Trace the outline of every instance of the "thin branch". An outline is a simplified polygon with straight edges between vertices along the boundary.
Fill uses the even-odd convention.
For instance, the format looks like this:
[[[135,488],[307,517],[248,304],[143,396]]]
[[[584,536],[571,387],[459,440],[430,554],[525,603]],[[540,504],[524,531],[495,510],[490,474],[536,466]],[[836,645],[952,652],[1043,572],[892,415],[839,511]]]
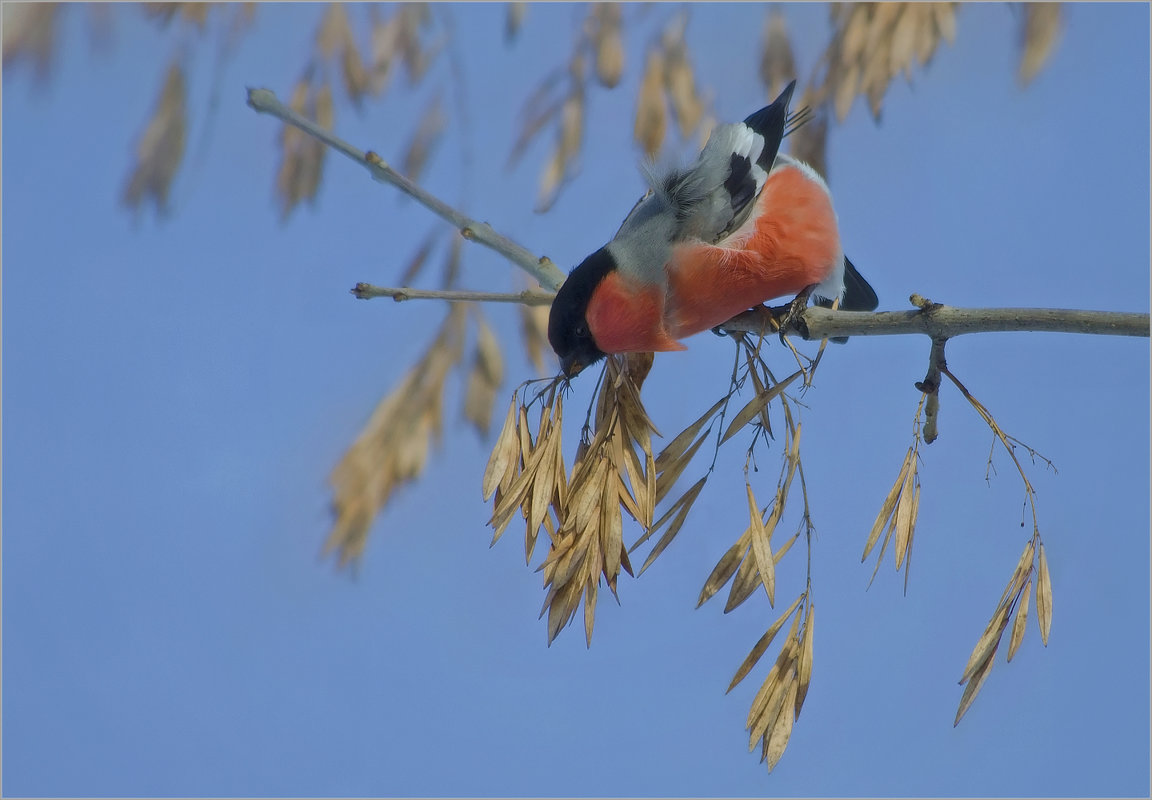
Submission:
[[[802,339],[816,340],[826,337],[893,335],[920,333],[936,339],[945,339],[968,333],[989,332],[1037,331],[1149,337],[1149,314],[1136,313],[1034,308],[958,308],[934,304],[926,310],[871,312],[832,311],[821,307],[809,307],[798,320]],[[758,308],[741,314],[721,326],[725,330],[768,334],[774,332],[768,308]]]
[[[925,411],[925,420],[923,432],[923,437],[926,444],[932,444],[938,437],[939,388],[940,384],[941,369],[947,366],[945,354],[946,338],[934,338],[931,346],[929,368],[924,380],[916,383],[915,387],[926,395],[927,399]]]
[[[958,308],[929,303],[923,310],[898,312],[858,312],[836,311],[815,306],[807,308],[798,321],[801,331],[790,330],[785,333],[801,335],[805,340],[817,340],[825,337],[923,334],[932,337],[935,343],[930,361],[935,366],[943,365],[943,344],[948,338],[967,333],[1037,331],[1149,337],[1149,315],[1137,313],[1033,308]],[[357,298],[390,297],[398,300],[419,299],[465,300],[491,302],[510,302],[528,305],[548,305],[554,297],[552,293],[529,290],[518,293],[505,293],[468,291],[452,292],[425,291],[406,288],[379,287],[359,282],[351,291]],[[729,333],[776,334],[769,308],[758,308],[741,314],[718,327]],[[937,382],[939,373],[930,367],[929,375],[936,374]]]
[[[416,299],[436,299],[449,301],[496,302],[516,303],[524,305],[550,305],[554,297],[553,293],[528,290],[516,293],[509,293],[463,290],[424,290],[405,287],[398,288],[388,287],[380,287],[365,283],[357,283],[350,292],[359,299],[369,299],[377,297],[389,297],[398,302]]]
[[[301,130],[368,169],[375,180],[393,185],[457,228],[465,238],[475,241],[499,253],[533,276],[547,289],[556,290],[563,282],[566,276],[549,258],[536,256],[524,247],[497,233],[486,223],[475,221],[432,195],[390,167],[375,152],[361,151],[283,104],[271,90],[248,88],[248,105],[258,112],[272,115]]]

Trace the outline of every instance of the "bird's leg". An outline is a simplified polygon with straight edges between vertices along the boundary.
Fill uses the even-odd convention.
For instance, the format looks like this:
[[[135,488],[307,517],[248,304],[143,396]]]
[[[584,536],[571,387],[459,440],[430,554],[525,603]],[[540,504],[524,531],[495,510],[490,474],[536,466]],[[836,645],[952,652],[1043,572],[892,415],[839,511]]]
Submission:
[[[779,334],[782,344],[785,339],[785,335],[788,330],[793,329],[803,332],[798,323],[808,304],[811,295],[818,284],[813,284],[806,287],[787,305],[769,308],[779,327]]]

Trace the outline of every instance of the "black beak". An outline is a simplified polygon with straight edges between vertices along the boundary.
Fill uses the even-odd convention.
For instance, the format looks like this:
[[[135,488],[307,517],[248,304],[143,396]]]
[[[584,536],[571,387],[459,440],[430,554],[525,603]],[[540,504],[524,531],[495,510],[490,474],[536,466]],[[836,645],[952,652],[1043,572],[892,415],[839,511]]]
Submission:
[[[560,359],[560,364],[561,370],[566,378],[571,379],[575,377],[583,370],[586,365],[577,360],[574,356],[569,355]]]

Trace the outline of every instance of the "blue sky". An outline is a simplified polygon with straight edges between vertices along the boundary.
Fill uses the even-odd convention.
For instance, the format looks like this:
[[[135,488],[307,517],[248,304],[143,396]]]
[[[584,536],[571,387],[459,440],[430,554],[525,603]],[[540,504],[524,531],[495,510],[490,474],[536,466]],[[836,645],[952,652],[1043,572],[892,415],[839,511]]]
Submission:
[[[694,610],[701,582],[746,524],[739,447],[730,447],[676,542],[640,580],[622,579],[620,608],[602,596],[591,650],[575,628],[546,648],[539,575],[526,568],[515,535],[490,548],[479,482],[490,445],[459,420],[460,380],[449,390],[447,438],[421,484],[404,491],[378,523],[355,578],[317,557],[328,525],[326,476],[379,399],[421,351],[441,308],[350,299],[353,282],[391,283],[434,221],[346,160],[330,158],[318,203],[280,224],[273,197],[278,125],[244,106],[244,86],[268,86],[287,99],[321,11],[315,6],[262,6],[252,34],[220,75],[219,106],[201,152],[212,74],[211,47],[188,49],[193,126],[169,221],[135,220],[116,205],[121,183],[178,33],[161,36],[134,11],[118,6],[111,47],[94,54],[79,13],[66,16],[50,83],[39,87],[22,71],[5,74],[3,148],[3,792],[8,795],[1145,795],[1149,787],[1149,341],[1050,334],[971,335],[949,343],[949,364],[1008,430],[1056,462],[1058,474],[1031,468],[1053,578],[1054,624],[1047,649],[1032,626],[1013,664],[999,663],[964,722],[953,729],[959,675],[1023,547],[1021,484],[1003,454],[985,482],[990,435],[954,391],[942,395],[941,440],[922,451],[920,523],[908,596],[889,561],[866,593],[871,566],[858,563],[864,539],[906,449],[929,348],[921,337],[859,338],[827,355],[804,412],[804,463],[820,536],[813,557],[817,627],[813,685],[783,761],[771,776],[747,750],[744,718],[767,664],[726,697],[729,678],[776,613],[754,600],[725,617],[720,600]],[[1138,5],[1067,6],[1063,39],[1049,66],[1029,88],[1018,87],[1015,11],[995,4],[961,9],[958,36],[911,85],[895,82],[878,126],[860,102],[830,137],[829,170],[847,252],[876,288],[883,309],[904,309],[911,291],[956,306],[1038,306],[1149,311],[1149,7]],[[533,215],[536,176],[549,143],[537,141],[513,173],[502,169],[532,79],[565,58],[579,12],[571,6],[532,7],[516,44],[503,46],[501,6],[453,7],[463,44],[468,130],[452,129],[424,179],[427,187],[567,268],[605,242],[642,190],[630,129],[644,45],[674,9],[655,6],[635,24],[621,88],[592,90],[581,175],[547,215]],[[693,9],[688,35],[700,83],[713,89],[719,118],[740,119],[766,100],[756,75],[762,8],[727,5]],[[650,414],[664,432],[680,430],[725,386],[731,343],[700,335],[685,353],[659,358],[644,391]],[[397,159],[427,96],[393,92],[358,115],[339,104],[336,128],[347,140]],[[498,255],[466,246],[462,284],[511,289],[518,279]],[[788,8],[803,77],[824,41],[827,10]],[[498,415],[515,383],[532,375],[519,347],[512,308],[488,313],[509,355]],[[781,562],[779,597],[802,587],[802,559]],[[470,136],[476,160],[462,179],[459,136]],[[760,476],[768,493],[776,468],[770,453]]]

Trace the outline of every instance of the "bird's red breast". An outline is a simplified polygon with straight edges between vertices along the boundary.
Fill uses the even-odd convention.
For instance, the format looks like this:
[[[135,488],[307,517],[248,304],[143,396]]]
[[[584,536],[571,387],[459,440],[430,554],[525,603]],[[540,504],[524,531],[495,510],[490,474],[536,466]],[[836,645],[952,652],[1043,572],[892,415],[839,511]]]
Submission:
[[[752,231],[737,234],[716,246],[693,242],[676,247],[667,268],[669,283],[661,329],[674,340],[715,327],[749,308],[778,297],[796,295],[806,287],[823,282],[842,260],[837,221],[827,188],[804,169],[792,163],[775,168],[764,183],[750,227]]]
[[[685,346],[676,341],[666,330],[664,317],[666,298],[665,287],[659,284],[646,285],[633,283],[614,269],[604,277],[596,288],[586,309],[586,320],[598,347],[608,353],[684,350]]]

